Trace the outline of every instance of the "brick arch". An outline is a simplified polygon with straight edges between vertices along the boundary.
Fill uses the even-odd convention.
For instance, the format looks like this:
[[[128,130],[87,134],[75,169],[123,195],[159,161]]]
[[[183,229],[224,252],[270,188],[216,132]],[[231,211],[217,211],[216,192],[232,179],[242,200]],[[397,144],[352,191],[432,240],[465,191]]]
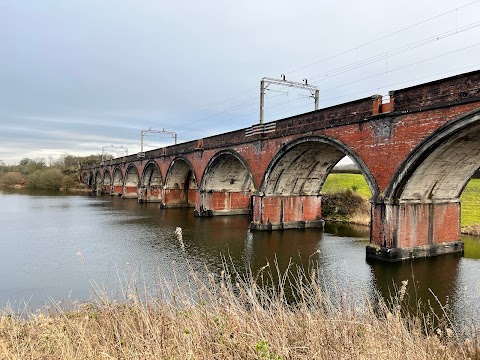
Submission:
[[[127,168],[125,172],[122,198],[138,198],[138,190],[140,186],[140,179],[138,170],[134,163],[131,163]]]
[[[91,187],[93,186],[94,178],[94,173],[91,169],[91,171],[89,171],[87,180],[87,184],[90,188]]]
[[[194,168],[192,164],[189,160],[182,156],[177,156],[171,162],[166,174],[165,178],[164,187],[167,189],[172,189],[176,188],[175,184],[178,184],[179,188],[183,189],[185,187],[181,185],[186,183],[185,181],[191,172],[190,178],[191,183],[189,187],[194,189],[198,188],[198,182],[195,175]]]
[[[95,171],[94,179],[92,184],[93,190],[100,191],[101,189],[103,177],[103,172],[101,168],[97,168]]]
[[[262,181],[260,188],[261,193],[268,195],[286,194],[291,195],[298,194],[313,195],[319,194],[325,180],[333,167],[346,155],[350,157],[356,164],[364,176],[374,199],[379,193],[379,188],[371,172],[364,162],[351,148],[339,141],[326,136],[310,136],[296,139],[285,145],[281,148],[273,158],[268,166]]]
[[[145,165],[143,169],[141,178],[139,182],[141,188],[139,196],[139,202],[161,202],[162,200],[161,191],[163,183],[163,178],[160,169],[158,165],[154,160],[149,160]]]
[[[105,186],[106,185],[111,186],[112,180],[112,176],[109,168],[105,168],[104,170],[103,177],[102,181],[103,180],[102,184]],[[108,175],[108,180],[107,178]],[[107,179],[107,183],[106,181]]]
[[[255,192],[255,187],[252,172],[248,163],[240,154],[232,150],[223,150],[214,155],[207,164],[203,173],[199,191],[205,191],[214,190],[235,192],[236,191],[244,191]]]
[[[112,186],[111,193],[115,195],[121,195],[123,192],[123,188],[124,178],[120,166],[116,166],[113,168],[112,175]]]
[[[115,166],[112,173],[112,178],[113,186],[123,186],[123,181],[124,181],[122,172],[120,166]]]
[[[82,176],[82,182],[86,185],[88,185],[88,181],[89,173],[88,171],[83,171]]]
[[[251,213],[251,196],[255,191],[255,187],[252,172],[246,160],[239,154],[232,150],[223,150],[216,153],[208,162],[203,173],[200,187],[195,204],[195,216],[201,216],[224,215],[246,215]]]
[[[157,164],[154,160],[151,160],[147,162],[147,163],[144,167],[141,178],[141,186],[145,186],[147,187],[153,185],[158,186],[158,187],[162,186],[163,180],[163,178],[160,169]]]
[[[432,133],[416,147],[412,151],[399,167],[385,191],[385,201],[405,200],[434,201],[449,200],[458,198],[471,177],[480,166],[480,108],[449,122]]]
[[[124,181],[124,186],[130,185],[134,185],[134,184],[138,187],[140,183],[140,178],[139,173],[137,168],[134,164],[130,164],[127,168],[125,172]]]
[[[198,183],[195,174],[193,166],[189,160],[182,156],[176,156],[170,164],[165,177],[164,186],[164,206],[169,207],[180,207],[189,206],[194,207],[195,205],[196,192],[198,187]]]
[[[102,192],[106,193],[110,193],[112,184],[112,177],[109,168],[104,168],[104,170],[102,180]]]

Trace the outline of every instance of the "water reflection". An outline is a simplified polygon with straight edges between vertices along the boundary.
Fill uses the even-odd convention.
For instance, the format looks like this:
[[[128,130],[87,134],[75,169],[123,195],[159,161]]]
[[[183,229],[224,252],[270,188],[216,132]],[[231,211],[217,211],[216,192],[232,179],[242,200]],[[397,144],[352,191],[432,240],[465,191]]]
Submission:
[[[118,290],[118,278],[127,278],[131,272],[137,273],[148,286],[154,288],[160,276],[170,276],[173,268],[178,279],[186,279],[190,267],[202,271],[206,268],[218,274],[223,268],[222,255],[240,274],[249,271],[255,274],[268,263],[272,267],[276,262],[282,273],[290,263],[308,269],[312,260],[324,282],[341,291],[352,295],[350,301],[355,301],[355,294],[372,294],[377,290],[387,298],[403,280],[408,280],[411,290],[410,305],[413,309],[418,299],[436,305],[436,301],[429,289],[444,303],[449,299],[457,318],[465,318],[465,308],[478,320],[480,272],[480,241],[471,237],[465,237],[465,257],[451,255],[392,264],[365,261],[365,248],[368,243],[369,227],[340,224],[326,224],[325,229],[288,230],[281,232],[248,232],[249,219],[245,216],[229,217],[194,218],[192,209],[160,209],[158,204],[139,204],[134,200],[124,200],[118,197],[102,196],[65,196],[61,193],[52,194],[47,192],[23,193],[4,191],[0,196],[0,220],[2,228],[0,270],[2,274],[10,274],[0,279],[0,303],[28,298],[32,307],[39,307],[51,298],[64,298],[87,299],[91,293],[91,280],[114,291]],[[183,243],[179,243],[175,234],[176,227],[182,227]],[[85,260],[85,268],[78,255],[79,251]]]
[[[480,259],[480,237],[476,236],[463,235],[462,238],[463,243],[464,241],[465,248],[464,257],[470,259]]]
[[[411,311],[417,311],[417,306],[421,309],[427,309],[431,306],[437,314],[441,314],[441,307],[446,304],[455,292],[460,262],[462,257],[457,254],[451,254],[447,255],[426,259],[417,259],[409,261],[388,264],[388,266],[377,261],[369,261],[374,276],[374,280],[381,294],[387,299],[394,295],[401,286],[402,281],[408,280],[408,305]]]

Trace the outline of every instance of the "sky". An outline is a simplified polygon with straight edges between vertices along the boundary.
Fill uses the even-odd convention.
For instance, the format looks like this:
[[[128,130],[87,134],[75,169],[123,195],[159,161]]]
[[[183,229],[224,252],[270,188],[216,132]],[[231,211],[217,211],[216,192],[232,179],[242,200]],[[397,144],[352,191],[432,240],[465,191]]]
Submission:
[[[182,1],[126,0],[66,1],[56,0],[0,0],[0,160],[11,165],[25,158],[56,158],[66,153],[79,156],[102,153],[102,148],[115,156],[123,155],[122,145],[131,154],[140,152],[140,130],[152,128],[176,133],[179,143],[251,126],[259,122],[259,91],[261,77],[285,78],[299,83],[305,79],[320,89],[320,108],[326,107],[377,94],[386,95],[392,90],[480,69],[480,0],[365,1],[349,0],[325,1],[304,0]],[[265,121],[271,121],[314,110],[309,91],[270,86],[265,97]],[[144,138],[144,151],[173,144],[172,134],[150,133]]]

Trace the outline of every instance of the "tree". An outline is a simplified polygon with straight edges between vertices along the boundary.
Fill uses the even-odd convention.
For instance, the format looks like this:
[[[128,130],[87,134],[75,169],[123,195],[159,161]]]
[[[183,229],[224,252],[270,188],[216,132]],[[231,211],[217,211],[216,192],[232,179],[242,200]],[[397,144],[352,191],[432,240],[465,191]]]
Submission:
[[[72,169],[70,168],[77,169],[78,167],[79,161],[79,157],[68,154],[62,154],[64,167],[66,169]]]
[[[34,160],[29,158],[25,158],[21,160],[19,164],[18,169],[21,173],[25,175],[30,174],[37,170],[41,170],[45,168],[46,167],[44,158],[38,158]]]

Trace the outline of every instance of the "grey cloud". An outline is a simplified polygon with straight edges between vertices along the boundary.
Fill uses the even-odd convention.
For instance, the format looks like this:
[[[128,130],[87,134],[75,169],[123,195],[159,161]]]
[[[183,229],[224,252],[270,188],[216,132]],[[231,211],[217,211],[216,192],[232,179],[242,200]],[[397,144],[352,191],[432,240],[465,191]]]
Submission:
[[[376,93],[387,94],[386,85],[397,84],[401,87],[454,74],[462,68],[473,70],[480,54],[479,47],[473,48],[399,70],[394,69],[478,42],[480,27],[444,40],[332,77],[328,75],[330,71],[476,21],[480,4],[475,4],[368,46],[360,45],[470,2],[463,0],[454,4],[450,1],[407,1],[382,3],[367,1],[342,0],[332,3],[309,0],[297,2],[279,0],[230,2],[211,0],[202,2],[114,1],[110,0],[71,2],[52,0],[24,1],[0,1],[0,159],[11,162],[46,151],[63,152],[98,152],[101,146],[114,142],[138,150],[140,129],[150,127],[177,131],[179,140],[184,141],[252,125],[258,121],[258,89],[260,77],[284,74],[290,79],[300,81],[306,77],[321,88],[321,106],[327,106]],[[266,119],[271,120],[311,110],[314,104],[297,92],[267,94]],[[290,72],[349,49],[354,49],[339,57]],[[151,144],[168,143],[171,139],[151,138]]]

